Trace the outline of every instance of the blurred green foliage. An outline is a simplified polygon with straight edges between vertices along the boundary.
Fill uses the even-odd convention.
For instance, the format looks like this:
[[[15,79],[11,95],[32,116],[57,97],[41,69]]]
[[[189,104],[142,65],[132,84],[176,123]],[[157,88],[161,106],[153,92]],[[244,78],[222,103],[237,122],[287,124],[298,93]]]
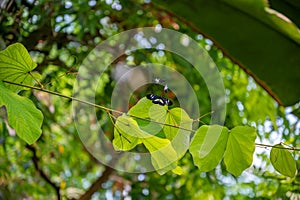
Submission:
[[[44,114],[42,135],[38,141],[29,147],[5,124],[7,119],[4,108],[0,108],[0,197],[4,199],[15,199],[28,198],[37,199],[56,199],[55,189],[41,175],[34,164],[34,159],[38,158],[39,167],[59,189],[63,199],[77,199],[87,191],[97,179],[108,173],[108,176],[92,195],[93,199],[109,198],[122,199],[126,197],[137,199],[237,199],[259,198],[272,199],[277,198],[284,199],[300,195],[300,180],[299,173],[293,180],[274,172],[269,159],[270,149],[261,148],[257,146],[253,165],[240,176],[236,178],[227,172],[223,162],[210,172],[201,172],[194,166],[190,154],[186,154],[179,162],[183,170],[183,175],[176,175],[171,172],[161,176],[155,172],[143,174],[133,174],[108,170],[95,159],[81,143],[72,119],[71,101],[44,93],[29,90],[20,92],[22,96],[29,97]],[[227,112],[225,125],[230,129],[238,125],[249,125],[258,129],[258,143],[275,144],[281,142],[299,148],[300,138],[299,119],[291,113],[299,108],[299,103],[286,109],[280,106],[238,66],[232,62],[206,38],[190,29],[188,25],[146,1],[77,1],[73,0],[55,1],[38,0],[34,1],[19,0],[17,1],[6,1],[1,5],[0,22],[0,44],[2,49],[13,43],[19,42],[25,45],[34,61],[38,63],[37,71],[42,75],[41,83],[45,88],[71,96],[78,68],[89,52],[100,42],[117,33],[136,27],[153,26],[169,28],[188,34],[206,49],[220,70],[226,89]],[[209,113],[211,104],[209,94],[202,78],[198,76],[195,68],[187,63],[184,59],[166,52],[161,57],[158,50],[149,51],[145,50],[122,56],[105,71],[96,98],[97,104],[110,107],[111,96],[115,83],[111,73],[118,62],[123,62],[130,67],[155,62],[171,66],[187,78],[196,93],[199,102],[201,114]],[[108,137],[113,137],[113,126],[103,111],[97,111],[97,119]],[[132,107],[137,100],[145,95],[145,91],[132,94]],[[209,115],[200,119],[199,125],[209,124],[210,119]],[[299,170],[299,152],[294,152],[297,164]]]

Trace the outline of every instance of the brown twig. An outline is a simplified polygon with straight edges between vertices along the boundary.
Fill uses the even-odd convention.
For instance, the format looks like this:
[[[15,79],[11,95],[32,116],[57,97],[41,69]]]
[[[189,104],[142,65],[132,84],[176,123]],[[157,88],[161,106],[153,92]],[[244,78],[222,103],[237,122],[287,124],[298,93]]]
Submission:
[[[33,155],[32,156],[31,158],[36,170],[37,170],[41,177],[55,190],[57,198],[59,200],[61,199],[60,194],[60,187],[58,186],[53,182],[50,179],[46,174],[41,168],[39,164],[40,159],[37,155],[36,153],[36,149],[33,146],[26,144],[26,148],[31,151]]]
[[[115,170],[111,168],[107,166],[106,165],[105,169],[100,177],[98,177],[98,178],[90,187],[78,200],[90,200],[92,195],[101,187],[102,183],[106,182],[111,174],[111,173]]]

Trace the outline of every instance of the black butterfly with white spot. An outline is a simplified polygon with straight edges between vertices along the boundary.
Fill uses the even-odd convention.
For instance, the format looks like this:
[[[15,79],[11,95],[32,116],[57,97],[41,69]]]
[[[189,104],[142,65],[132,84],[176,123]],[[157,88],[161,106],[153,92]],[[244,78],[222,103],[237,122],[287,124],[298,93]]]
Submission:
[[[166,105],[169,106],[173,105],[173,102],[170,100],[164,97],[159,96],[154,94],[149,94],[145,96],[150,100],[152,100],[152,103],[161,105],[162,106]]]

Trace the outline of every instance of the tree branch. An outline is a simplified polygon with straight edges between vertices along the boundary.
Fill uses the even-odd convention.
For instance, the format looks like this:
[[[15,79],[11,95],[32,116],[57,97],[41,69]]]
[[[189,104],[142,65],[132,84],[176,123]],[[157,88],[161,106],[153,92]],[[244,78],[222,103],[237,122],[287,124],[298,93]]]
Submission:
[[[33,146],[26,144],[26,148],[32,152],[33,153],[32,158],[31,157],[33,163],[34,163],[35,168],[43,179],[50,185],[51,185],[52,189],[53,187],[56,193],[57,199],[59,200],[61,199],[60,194],[60,187],[55,184],[55,183],[50,180],[50,179],[41,168],[40,169],[39,162],[40,158],[38,157],[36,153],[36,149]]]
[[[90,200],[92,195],[101,187],[102,183],[106,182],[114,170],[115,169],[109,168],[111,167],[106,166],[104,172],[103,170],[102,176],[98,177],[98,178],[90,187],[78,200]]]

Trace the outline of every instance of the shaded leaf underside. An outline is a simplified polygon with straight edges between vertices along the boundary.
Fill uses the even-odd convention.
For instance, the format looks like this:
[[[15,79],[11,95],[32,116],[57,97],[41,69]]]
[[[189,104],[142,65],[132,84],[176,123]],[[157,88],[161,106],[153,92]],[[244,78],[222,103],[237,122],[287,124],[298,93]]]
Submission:
[[[281,14],[269,8],[265,0],[253,1],[231,0],[213,0],[209,1],[201,0],[196,0],[170,1],[172,0],[161,1],[153,0],[160,5],[165,6],[166,10],[170,11],[186,21],[199,31],[214,41],[215,45],[221,48],[226,55],[230,57],[250,75],[281,104],[286,106],[296,104],[300,99],[300,91],[298,87],[300,84],[300,55],[300,31],[294,24]]]

